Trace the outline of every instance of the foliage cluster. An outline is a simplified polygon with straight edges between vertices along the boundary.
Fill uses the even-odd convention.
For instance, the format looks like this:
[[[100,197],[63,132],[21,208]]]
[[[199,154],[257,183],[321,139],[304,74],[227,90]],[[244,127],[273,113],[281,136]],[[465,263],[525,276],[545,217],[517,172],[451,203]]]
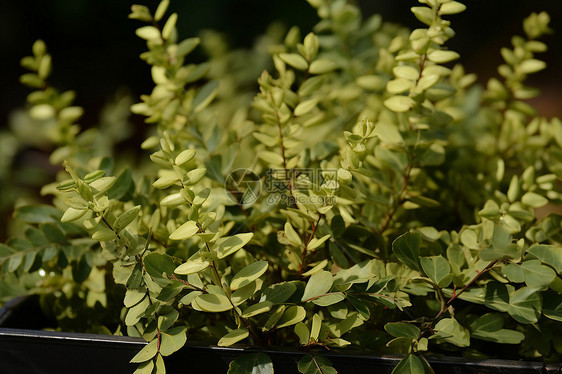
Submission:
[[[103,332],[143,337],[148,343],[133,359],[139,373],[165,373],[164,358],[180,349],[188,339],[226,346],[237,344],[345,348],[404,355],[394,373],[430,373],[426,353],[447,353],[483,357],[494,351],[513,356],[559,360],[562,353],[562,250],[559,243],[562,216],[554,213],[538,217],[536,209],[561,202],[562,154],[562,121],[540,117],[525,100],[538,95],[537,90],[524,84],[527,76],[546,67],[535,55],[548,47],[537,39],[549,31],[547,13],[533,14],[523,22],[525,37],[514,36],[511,47],[500,50],[505,62],[484,88],[475,84],[476,77],[454,62],[460,55],[444,46],[455,35],[447,16],[462,12],[466,5],[450,0],[423,0],[410,10],[424,26],[412,31],[382,21],[378,14],[364,20],[358,8],[345,0],[308,0],[320,17],[314,32],[302,37],[296,27],[283,34],[273,27],[250,51],[230,51],[215,32],[180,41],[175,27],[179,14],[168,14],[169,0],[162,0],[153,13],[144,5],[134,5],[129,17],[145,24],[135,31],[148,45],[141,57],[150,67],[155,89],[130,108],[154,127],[141,147],[151,155],[132,166],[112,156],[117,125],[81,132],[77,124],[83,109],[73,105],[73,92],[59,92],[48,83],[52,60],[41,40],[33,44],[33,55],[21,60],[28,72],[21,81],[35,90],[28,97],[30,117],[38,121],[57,147],[50,160],[63,167],[57,182],[44,187],[42,192],[53,196],[53,206],[19,206],[15,218],[24,223],[21,234],[0,245],[1,288],[4,295],[22,292],[42,294],[42,306],[59,321],[61,329]],[[229,373],[273,371],[268,355],[251,354],[232,361]],[[300,373],[336,373],[328,360],[314,350],[297,365]],[[191,63],[188,55],[200,45],[210,57],[206,63]],[[258,75],[259,93],[252,92]]]

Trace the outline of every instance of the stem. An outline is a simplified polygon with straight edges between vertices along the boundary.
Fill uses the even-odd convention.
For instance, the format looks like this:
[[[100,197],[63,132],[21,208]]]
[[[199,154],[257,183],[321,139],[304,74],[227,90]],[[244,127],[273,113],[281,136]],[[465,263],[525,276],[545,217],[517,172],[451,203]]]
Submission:
[[[397,196],[399,198],[396,203],[393,204],[390,209],[387,213],[384,221],[379,232],[382,235],[390,225],[392,219],[396,213],[398,208],[405,202],[404,194],[408,185],[409,180],[412,168],[413,168],[413,159],[408,164],[405,171],[403,178],[401,189]]]
[[[312,226],[312,230],[311,234],[308,239],[303,250],[301,258],[301,263],[299,267],[298,276],[300,277],[305,266],[305,263],[308,250],[308,246],[314,237],[316,230],[321,218],[322,218],[322,214],[319,214],[318,220],[317,220],[315,225],[313,222],[309,222]]]
[[[486,266],[482,271],[478,272],[476,276],[468,283],[457,293],[453,294],[449,300],[447,301],[445,305],[442,305],[440,312],[433,318],[434,322],[444,313],[454,300],[468,289],[481,275],[489,271],[499,260],[499,259],[493,261]]]
[[[212,259],[210,262],[210,266],[213,272],[213,280],[216,285],[221,287],[224,291],[227,297],[233,308],[237,323],[238,321],[242,322],[252,336],[255,341],[258,345],[263,345],[262,341],[260,337],[246,319],[241,316],[238,311],[236,306],[233,303],[230,297],[231,294],[229,289],[224,285],[222,284],[220,275],[217,268],[215,263]],[[211,251],[208,243],[206,241],[205,244],[207,249],[211,254]]]

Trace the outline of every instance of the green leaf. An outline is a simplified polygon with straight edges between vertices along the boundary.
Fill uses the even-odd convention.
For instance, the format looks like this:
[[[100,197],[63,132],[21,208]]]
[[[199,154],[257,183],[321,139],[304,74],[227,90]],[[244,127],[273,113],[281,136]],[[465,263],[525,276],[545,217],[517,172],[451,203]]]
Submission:
[[[504,258],[515,259],[520,257],[520,251],[518,247],[515,243],[512,243],[512,236],[506,226],[499,224],[495,224],[493,229],[492,244],[488,247],[481,250],[479,254],[481,259],[485,261],[492,261]]]
[[[496,313],[488,313],[473,321],[470,325],[471,331],[486,331],[488,332],[497,331],[503,328],[504,322],[504,318],[502,314]]]
[[[412,108],[415,103],[413,99],[407,96],[403,96],[399,95],[400,96],[393,96],[388,99],[384,101],[384,105],[389,109],[394,112],[404,112],[408,111]]]
[[[160,202],[161,207],[162,206],[169,206],[173,207],[187,203],[181,192],[179,192],[167,196],[163,198]]]
[[[262,275],[267,271],[269,265],[267,261],[257,261],[247,266],[238,272],[232,279],[230,285],[231,290],[235,290],[249,284],[258,278]]]
[[[293,53],[281,53],[279,56],[282,61],[291,66],[299,70],[306,70],[308,67],[308,62],[301,56],[297,54]]]
[[[115,182],[112,186],[107,193],[108,199],[113,199],[122,200],[126,198],[129,194],[133,192],[135,187],[134,182],[132,176],[132,172],[130,168],[127,168],[118,176]]]
[[[436,50],[429,53],[428,52],[427,58],[431,61],[440,64],[449,62],[457,59],[461,56],[456,52],[448,50]]]
[[[171,256],[165,254],[157,253],[150,253],[144,257],[143,261],[146,272],[152,277],[158,279],[166,279],[164,275],[165,274],[169,276],[173,274],[176,266]]]
[[[201,257],[198,251],[185,262],[177,267],[174,271],[177,274],[185,275],[197,273],[207,268],[211,264],[208,260]]]
[[[227,374],[273,374],[274,372],[273,364],[270,357],[264,353],[253,353],[251,354],[246,354],[238,357],[230,363],[229,368]]]
[[[510,294],[509,306],[507,312],[517,321],[521,323],[528,324],[537,322],[541,314],[542,307],[540,294],[537,289],[528,287],[523,287]]]
[[[558,274],[562,274],[562,248],[557,246],[551,245],[539,244],[530,247],[526,252],[530,254],[545,263],[551,266],[556,270]]]
[[[135,305],[143,299],[146,295],[146,289],[144,288],[142,289],[128,289],[126,292],[124,299],[124,303],[125,307],[129,308]]]
[[[206,168],[199,168],[190,171],[186,173],[183,180],[183,184],[186,185],[194,185],[200,181],[205,175],[207,171]]]
[[[416,355],[409,354],[401,360],[391,373],[394,374],[425,374],[425,370],[422,362]]]
[[[151,359],[150,361],[147,361],[140,364],[134,372],[134,374],[152,374],[154,367],[154,363]]]
[[[175,164],[179,166],[180,166],[190,161],[195,157],[196,153],[197,152],[193,149],[186,149],[176,156],[175,160]]]
[[[462,12],[466,9],[466,5],[456,1],[449,1],[451,2],[442,3],[439,9],[439,13],[442,15],[446,15],[457,14]]]
[[[489,341],[496,343],[505,344],[520,344],[524,340],[525,336],[524,334],[518,331],[509,329],[502,329],[490,332],[486,331],[475,331],[472,333],[472,337],[482,340]]]
[[[185,56],[194,50],[200,43],[200,38],[196,37],[192,37],[194,38],[189,38],[184,40],[177,44],[176,56],[180,57]],[[198,77],[192,76],[193,72],[190,75],[187,83],[189,83],[199,79],[199,78],[206,74],[206,72],[208,69],[208,64],[201,64],[194,70],[204,70],[203,74],[196,74]]]
[[[269,311],[273,305],[274,304],[269,301],[261,301],[247,308],[243,311],[242,316],[244,318],[249,318],[259,314],[261,314]]]
[[[439,338],[442,338],[446,341],[459,347],[468,347],[470,344],[470,334],[468,330],[462,326],[453,318],[444,318],[438,322],[435,326],[436,334]]]
[[[229,332],[225,335],[218,341],[218,345],[220,346],[224,346],[225,347],[230,346],[246,338],[249,336],[249,332],[247,329],[243,328],[241,329],[236,329]]]
[[[278,283],[274,284],[262,291],[263,296],[266,300],[271,302],[274,304],[279,304],[283,303],[289,299],[293,295],[297,289],[296,284],[291,282],[285,282],[283,283]]]
[[[162,0],[159,4],[154,14],[154,21],[158,22],[159,21],[162,19],[169,6],[170,0]]]
[[[411,10],[413,14],[414,12],[415,17],[423,23],[429,26],[431,26],[432,23],[435,17],[436,16],[431,8],[424,6],[419,6],[415,7],[412,7]]]
[[[300,322],[295,325],[294,330],[295,334],[299,337],[299,343],[302,345],[307,345],[310,341],[310,332],[308,328],[304,323]]]
[[[237,306],[243,303],[255,293],[261,285],[259,287],[256,282],[252,282],[252,283],[240,288],[232,293],[231,297],[231,300],[235,306]]]
[[[139,28],[135,31],[135,32],[137,36],[141,38],[146,40],[150,40],[159,39],[160,37],[160,33],[158,29],[156,27],[152,26],[144,26]]]
[[[396,77],[414,81],[418,79],[420,75],[419,69],[416,67],[408,65],[401,65],[393,68],[393,72]]]
[[[439,256],[423,257],[420,260],[420,262],[424,272],[433,282],[441,287],[447,286],[449,284],[442,284],[440,283],[446,281],[451,271],[450,265],[446,259],[440,255]],[[449,276],[449,283],[451,279]]]
[[[287,327],[298,323],[302,321],[306,316],[306,312],[304,308],[300,306],[293,305],[286,309],[283,315],[280,319],[277,324],[277,328]]]
[[[149,342],[145,347],[132,358],[130,362],[133,363],[141,363],[150,360],[157,354],[158,350],[157,343],[157,339],[153,339],[153,340]]]
[[[393,251],[397,258],[405,265],[414,270],[421,271],[420,260],[420,255],[421,237],[419,233],[409,232],[402,235],[395,240],[392,244]]]
[[[410,80],[401,78],[398,78],[387,82],[387,86],[386,88],[389,93],[396,94],[402,93],[406,91],[408,91],[414,86],[414,82]]]
[[[172,13],[169,17],[164,26],[162,29],[162,37],[165,39],[169,39],[171,35],[175,28],[178,16],[177,13]]]
[[[116,238],[115,232],[108,228],[104,228],[102,227],[95,231],[92,235],[92,239],[102,242],[104,241],[108,241],[112,240]]]
[[[491,341],[496,343],[509,344],[519,344],[524,339],[525,335],[518,331],[506,329],[503,329],[504,322],[504,318],[502,314],[494,313],[487,313],[471,323],[470,327],[472,331],[471,337],[487,341]]]
[[[170,234],[169,239],[174,240],[182,240],[187,239],[191,237],[196,234],[199,230],[199,226],[198,228],[196,221],[188,221],[176,229],[173,233]]]
[[[210,81],[204,85],[197,93],[193,100],[196,105],[195,110],[196,113],[201,111],[207,107],[212,101],[218,93],[219,83],[218,81]]]
[[[178,177],[174,174],[175,175],[167,175],[163,176],[156,180],[153,184],[154,187],[158,189],[164,189],[169,187],[175,184],[179,181]]]
[[[528,260],[521,263],[521,268],[525,275],[525,282],[529,288],[540,288],[547,287],[553,281],[557,274],[549,267],[541,264],[541,260]]]
[[[484,294],[484,304],[488,307],[492,309],[497,310],[501,312],[506,312],[509,306],[509,291],[506,285],[498,282],[489,282],[486,286]]]
[[[198,309],[202,310],[206,312],[221,312],[229,310],[233,308],[232,304],[227,296],[218,294],[204,294],[198,296],[193,300],[192,305]]]
[[[316,305],[324,307],[332,305],[344,300],[346,298],[345,297],[344,293],[340,292],[332,292],[318,297],[311,300]]]
[[[308,250],[313,250],[319,247],[327,241],[331,236],[332,235],[328,234],[321,237],[322,238],[317,238],[315,237],[311,239],[307,246]],[[324,267],[323,265],[322,269]]]
[[[327,271],[321,271],[312,275],[308,281],[305,288],[301,301],[305,302],[322,295],[327,293],[331,289],[334,279],[331,273]]]
[[[391,335],[395,337],[403,337],[415,339],[419,338],[421,331],[418,327],[409,323],[398,322],[394,323],[386,323],[383,328]]]
[[[233,236],[223,237],[217,240],[211,249],[217,252],[217,257],[220,259],[224,258],[236,252],[248,243],[253,237],[253,233],[241,233]]]
[[[61,222],[65,223],[67,222],[71,222],[79,219],[85,215],[88,211],[88,209],[77,209],[70,207],[65,211],[65,212],[61,218]]]
[[[203,294],[201,291],[192,291],[181,298],[178,302],[178,303],[183,305],[187,305],[191,304],[196,297]]]
[[[337,371],[332,367],[332,363],[326,358],[322,355],[310,353],[302,357],[298,364],[298,369],[300,373],[305,374],[337,374]]]
[[[313,61],[310,65],[309,69],[309,73],[314,74],[324,74],[332,71],[338,68],[338,65],[334,62],[330,60],[324,59],[320,59]]]
[[[529,74],[537,72],[546,68],[546,63],[543,61],[536,59],[528,59],[523,61],[515,68],[520,72],[525,74]]]
[[[533,208],[538,208],[542,207],[547,204],[548,204],[548,199],[534,192],[527,192],[522,196],[521,201],[524,204]]]
[[[179,326],[163,332],[161,332],[160,354],[163,356],[168,356],[177,351],[185,345],[187,338],[186,334],[187,328],[185,327]]]
[[[382,122],[377,124],[374,130],[374,134],[376,134],[380,140],[385,143],[394,144],[403,144],[404,140],[398,129],[396,125],[392,123]]]
[[[116,183],[116,177],[103,177],[94,181],[89,184],[92,189],[93,187],[95,195],[100,195],[105,193],[110,190],[112,186]]]
[[[295,108],[293,112],[296,117],[301,116],[307,114],[313,110],[316,106],[318,102],[318,99],[310,99],[299,103]]]
[[[138,205],[120,214],[113,225],[114,230],[118,232],[122,230],[136,219],[141,209],[141,205]]]
[[[525,273],[522,268],[519,264],[515,264],[511,264],[505,265],[502,270],[502,272],[509,280],[510,281],[516,283],[521,283],[525,281]]]
[[[32,205],[26,206],[18,207],[15,212],[15,218],[16,218],[26,223],[32,224],[53,223],[58,222],[62,216],[62,212],[55,208],[51,206],[43,205]]]
[[[318,314],[317,313],[313,315],[310,333],[310,339],[313,341],[317,341],[322,324],[322,317]]]

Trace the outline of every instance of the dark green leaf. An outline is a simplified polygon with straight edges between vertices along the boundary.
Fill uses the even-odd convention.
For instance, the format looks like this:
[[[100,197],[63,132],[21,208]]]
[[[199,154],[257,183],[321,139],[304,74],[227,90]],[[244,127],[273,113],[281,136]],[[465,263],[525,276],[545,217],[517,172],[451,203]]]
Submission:
[[[446,279],[450,274],[451,270],[448,261],[444,257],[440,256],[433,256],[429,257],[422,257],[420,260],[421,265],[426,275],[436,284],[442,287],[448,286],[446,284],[441,284],[442,280],[444,283]],[[449,276],[449,282],[451,280]]]
[[[391,373],[394,374],[425,374],[425,370],[422,362],[416,355],[409,354],[401,360]]]
[[[551,245],[538,244],[530,247],[526,252],[530,254],[545,263],[552,266],[559,274],[562,274],[562,248],[557,246]]]
[[[544,316],[556,321],[562,322],[562,296],[558,293],[553,292],[543,293],[543,312]]]
[[[541,288],[546,287],[553,281],[556,276],[556,272],[549,267],[541,264],[541,260],[528,260],[521,263],[521,268],[525,275],[525,282],[529,287],[534,288]]]
[[[509,292],[507,288],[504,284],[497,282],[491,282],[486,285],[486,288],[484,298],[484,304],[488,307],[492,309],[497,310],[501,312],[506,312],[508,308],[509,304]]]
[[[132,170],[128,168],[123,170],[107,193],[108,199],[115,199],[123,201],[127,200],[134,190],[134,183],[132,177]]]
[[[133,270],[127,281],[126,285],[128,289],[134,289],[139,287],[141,283],[143,275],[143,272],[142,263],[138,262],[133,269]]]
[[[274,304],[279,304],[283,303],[292,296],[297,289],[297,287],[294,283],[290,282],[286,282],[282,283],[278,283],[271,286],[264,290],[263,289],[263,294],[266,300],[271,302]]]
[[[420,253],[421,237],[419,233],[413,232],[409,232],[402,235],[395,240],[392,245],[393,251],[397,258],[404,264],[414,270],[421,271],[420,260],[419,261]]]
[[[81,283],[85,281],[88,277],[92,269],[93,263],[93,257],[90,252],[86,252],[78,261],[73,263],[72,274],[74,279],[77,283]]]
[[[147,273],[152,277],[156,279],[167,279],[164,274],[171,276],[177,266],[171,257],[165,254],[155,253],[150,253],[144,257],[144,267]]]
[[[253,353],[240,356],[230,363],[229,368],[227,374],[273,374],[274,372],[272,361],[268,355],[264,353]]]
[[[50,241],[54,243],[64,244],[68,243],[66,236],[63,232],[56,224],[51,223],[47,223],[42,225],[41,224],[41,229],[45,235],[49,240]]]
[[[542,306],[540,294],[537,289],[527,287],[523,287],[510,294],[509,306],[507,311],[513,318],[519,322],[528,324],[537,322],[541,314]]]
[[[49,223],[54,222],[58,222],[62,216],[62,212],[55,208],[51,206],[43,205],[35,205],[31,206],[23,206],[16,209],[15,216],[16,218],[21,220],[26,223],[33,224]]]
[[[416,339],[420,336],[421,330],[416,326],[409,323],[398,322],[394,323],[387,323],[384,327],[387,332],[391,335],[395,337],[406,337]]]
[[[468,330],[461,325],[453,318],[444,318],[439,321],[435,326],[436,335],[448,342],[455,345],[459,347],[468,347],[470,344],[470,334]]]
[[[337,371],[332,367],[332,363],[328,359],[321,355],[317,354],[307,354],[301,359],[298,364],[298,369],[300,373],[305,374],[337,374]]]

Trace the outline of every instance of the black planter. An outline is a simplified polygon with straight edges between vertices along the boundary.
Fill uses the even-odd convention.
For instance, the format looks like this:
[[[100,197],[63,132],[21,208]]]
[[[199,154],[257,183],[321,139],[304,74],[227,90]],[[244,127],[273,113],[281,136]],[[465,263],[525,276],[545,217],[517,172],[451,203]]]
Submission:
[[[21,318],[17,318],[17,313],[13,313],[15,302],[0,310],[0,374],[65,373],[132,373],[137,366],[129,363],[130,359],[146,344],[142,339],[116,336],[54,332],[13,328],[15,326],[21,327]],[[261,349],[227,348],[211,346],[198,346],[190,343],[174,354],[166,359],[167,373],[194,373],[225,374],[231,361],[243,353],[262,352],[267,353],[272,359],[276,374],[289,374],[298,373],[297,363],[307,352],[271,349]],[[458,358],[428,358],[436,374],[562,374],[562,365],[546,365],[540,362],[507,361],[494,359],[477,361]],[[379,357],[367,356],[357,353],[340,353],[321,351],[323,355],[330,359],[340,374],[376,373],[381,374],[390,373],[400,359],[396,357]]]

